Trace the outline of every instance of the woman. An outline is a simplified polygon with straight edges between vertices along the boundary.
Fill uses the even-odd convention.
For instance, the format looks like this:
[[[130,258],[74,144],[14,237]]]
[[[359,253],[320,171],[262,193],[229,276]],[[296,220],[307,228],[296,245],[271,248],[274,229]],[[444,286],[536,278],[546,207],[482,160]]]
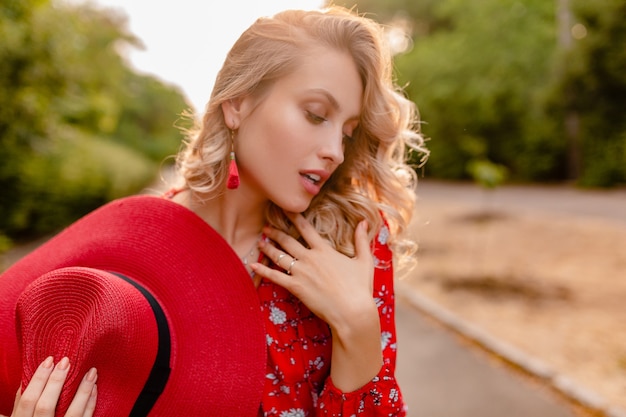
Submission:
[[[390,56],[384,46],[381,26],[340,7],[319,11],[288,11],[256,21],[233,46],[218,76],[200,126],[190,133],[177,162],[180,182],[165,196],[197,214],[226,240],[247,267],[256,287],[266,321],[268,356],[265,389],[259,415],[272,416],[339,415],[405,415],[405,409],[394,374],[396,357],[392,257],[391,247],[397,256],[410,255],[411,243],[399,239],[413,212],[415,173],[404,161],[409,150],[428,155],[416,130],[415,110],[412,104],[394,89]],[[17,397],[14,415],[32,415],[36,403],[55,402],[66,363],[44,365],[27,388],[27,406]],[[95,371],[91,372],[74,400],[78,415],[91,415],[95,394]]]

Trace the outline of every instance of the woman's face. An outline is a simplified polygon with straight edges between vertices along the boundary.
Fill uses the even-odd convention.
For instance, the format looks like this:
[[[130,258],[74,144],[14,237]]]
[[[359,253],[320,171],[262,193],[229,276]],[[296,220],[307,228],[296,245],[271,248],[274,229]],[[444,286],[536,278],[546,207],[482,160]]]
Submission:
[[[286,211],[303,212],[333,172],[344,161],[344,146],[350,146],[350,138],[357,127],[362,101],[363,89],[356,66],[349,54],[321,47],[305,57],[299,67],[289,75],[275,82],[260,100],[249,97],[223,104],[226,121],[235,121],[238,126],[235,147],[241,180],[240,192],[246,192],[254,200],[271,201]]]

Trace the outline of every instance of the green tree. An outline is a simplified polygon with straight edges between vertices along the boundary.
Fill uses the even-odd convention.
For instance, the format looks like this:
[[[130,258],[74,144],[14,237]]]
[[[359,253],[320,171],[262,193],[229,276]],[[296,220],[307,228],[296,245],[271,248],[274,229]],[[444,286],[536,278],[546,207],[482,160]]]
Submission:
[[[554,17],[552,8],[543,1],[528,0],[523,2],[495,0],[478,2],[468,2],[457,0],[444,0],[435,5],[433,11],[440,20],[448,20],[451,25],[422,38],[416,38],[414,49],[397,59],[399,79],[408,82],[408,94],[415,100],[425,121],[424,132],[433,139],[428,143],[432,152],[428,170],[432,175],[447,178],[465,178],[467,174],[465,168],[470,159],[485,158],[508,167],[514,177],[522,173],[528,175],[528,166],[538,169],[536,162],[528,163],[536,156],[526,144],[528,136],[533,132],[528,124],[532,108],[538,105],[537,91],[549,67],[555,39],[550,22]]]
[[[577,141],[577,152],[571,156],[579,174],[578,182],[586,186],[608,186],[626,183],[626,48],[626,20],[626,3],[622,0],[605,0],[593,3],[577,0],[572,2],[571,7],[574,16],[570,36],[571,47],[561,51],[561,58],[555,67],[549,94],[546,100],[546,111],[555,121],[555,130],[559,133],[571,130],[572,139]],[[574,125],[567,126],[566,121],[573,116]]]
[[[407,91],[420,110],[425,134],[430,138],[431,155],[426,168],[427,175],[448,178],[467,178],[466,164],[472,160],[487,160],[507,167],[513,180],[530,181],[548,181],[574,179],[584,185],[610,185],[624,182],[626,166],[624,159],[626,151],[623,110],[625,106],[626,62],[624,43],[626,4],[621,0],[604,0],[592,3],[582,0],[489,0],[470,2],[459,0],[391,1],[360,0],[356,9],[392,26],[399,24],[411,31],[412,49],[396,58],[399,85],[408,84]],[[557,33],[571,34],[574,43],[567,51],[561,50]],[[559,28],[562,12],[572,12],[575,19]]]
[[[108,200],[140,190],[155,177],[158,165],[165,157],[176,152],[181,140],[180,130],[175,125],[180,114],[188,107],[179,91],[151,77],[134,73],[120,54],[120,49],[138,47],[140,43],[127,29],[125,17],[108,10],[101,10],[92,5],[70,5],[42,0],[10,0],[0,4],[0,137],[0,188],[0,232],[13,237],[44,233],[55,230]]]

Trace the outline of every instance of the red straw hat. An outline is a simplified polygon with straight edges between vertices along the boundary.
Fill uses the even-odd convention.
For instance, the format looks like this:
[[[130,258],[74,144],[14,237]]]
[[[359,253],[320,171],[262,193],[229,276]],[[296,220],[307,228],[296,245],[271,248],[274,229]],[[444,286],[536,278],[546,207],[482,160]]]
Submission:
[[[92,365],[98,369],[98,399],[96,416],[148,415],[153,416],[256,416],[261,402],[266,362],[265,333],[257,294],[247,272],[228,244],[200,218],[182,206],[158,197],[138,196],[115,201],[82,218],[0,275],[0,414],[10,415],[15,392],[21,383],[27,384],[38,365],[50,354],[57,361],[68,355],[72,364],[56,415],[63,415],[82,377]]]

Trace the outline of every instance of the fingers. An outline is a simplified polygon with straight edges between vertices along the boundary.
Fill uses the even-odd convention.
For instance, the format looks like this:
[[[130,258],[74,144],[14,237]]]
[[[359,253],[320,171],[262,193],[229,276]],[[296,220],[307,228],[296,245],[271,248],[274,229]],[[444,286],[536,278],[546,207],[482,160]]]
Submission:
[[[48,391],[48,394],[52,394],[54,389],[54,384],[58,382],[61,377],[64,382],[66,371],[63,369],[59,369],[60,361],[57,367],[53,367],[53,357],[48,357],[42,362],[33,375],[30,382],[16,403],[12,416],[30,416],[34,414],[35,408],[39,406],[40,401],[52,375],[56,370],[56,375],[51,387]],[[56,405],[56,399],[51,414],[42,411],[42,416],[47,415],[53,415],[54,408]],[[47,406],[44,400],[43,407]]]
[[[355,250],[357,258],[364,256],[370,256],[371,254],[370,243],[368,237],[368,224],[366,220],[362,220],[356,227],[354,236],[355,240]]]
[[[262,239],[259,243],[259,248],[264,251],[267,256],[277,265],[285,268],[285,269],[292,257],[300,257],[306,249],[301,243],[286,233],[277,229],[270,227],[266,227],[262,230],[266,237],[277,244],[282,250],[279,249]],[[280,254],[287,254],[281,258]]]
[[[283,249],[282,251],[271,245],[263,245],[268,248],[265,251],[261,245],[259,246],[274,263],[286,271],[291,272],[290,266],[294,267],[293,259],[301,259],[305,258],[309,250],[318,247],[326,243],[311,224],[300,214],[296,213],[286,213],[287,216],[299,232],[308,245],[308,247],[303,246],[303,244],[291,236],[284,232],[271,227],[266,227],[263,231],[265,235]]]
[[[52,357],[47,357],[37,369],[23,393],[17,392],[12,417],[29,417],[36,416],[41,417],[54,416],[57,403],[70,368],[69,358],[65,357],[54,366]],[[93,367],[84,377],[70,406],[66,415],[68,417],[91,417],[95,409],[96,397],[97,393],[95,383],[97,379],[97,372]]]
[[[66,417],[75,417],[92,416],[95,409],[97,390],[96,388],[97,372],[95,368],[91,368],[84,377],[78,388],[75,396],[66,413]]]
[[[68,357],[64,357],[57,364],[50,375],[39,400],[36,404],[35,411],[37,416],[54,415],[54,411],[68,373],[70,365]]]
[[[85,417],[92,417],[95,411],[97,398],[97,385],[93,385],[92,391],[89,398],[88,402],[83,415]]]
[[[281,265],[280,263],[283,258],[289,256],[285,253],[283,252],[279,253],[279,254],[274,262],[277,266],[281,267]]]
[[[17,391],[16,394],[14,402],[12,417],[14,415],[18,408],[18,405],[20,401],[21,397],[21,393],[22,387],[20,386]],[[4,416],[0,416],[1,417],[6,417]]]
[[[295,257],[277,248],[271,244],[262,240],[259,244],[259,249],[263,251],[265,255],[272,259],[273,263],[281,268],[289,275],[291,275],[293,266],[294,266],[297,260]]]
[[[292,269],[298,260],[296,258],[292,258],[292,259],[289,265],[286,269],[286,273],[289,275],[293,274],[292,273]]]
[[[304,239],[308,243],[310,248],[305,247],[295,239],[282,231],[269,227],[264,228],[264,233],[268,238],[276,243],[282,250],[268,244],[264,241],[260,242],[259,247],[275,264],[284,270],[290,275],[297,259],[305,259],[310,249],[322,248],[321,244],[328,244],[318,233],[313,226],[301,214],[291,213],[286,214],[299,231]],[[371,249],[368,234],[368,221],[362,220],[357,226],[354,231],[355,253],[356,257],[361,258],[371,256]]]
[[[301,235],[311,248],[316,247],[325,242],[319,235],[311,223],[304,218],[305,217],[298,213],[286,213],[287,216],[292,223],[300,233]]]
[[[289,276],[282,272],[275,269],[269,267],[260,263],[255,263],[250,265],[252,269],[255,273],[268,279],[278,285],[291,291],[292,287],[299,281],[294,280]]]

